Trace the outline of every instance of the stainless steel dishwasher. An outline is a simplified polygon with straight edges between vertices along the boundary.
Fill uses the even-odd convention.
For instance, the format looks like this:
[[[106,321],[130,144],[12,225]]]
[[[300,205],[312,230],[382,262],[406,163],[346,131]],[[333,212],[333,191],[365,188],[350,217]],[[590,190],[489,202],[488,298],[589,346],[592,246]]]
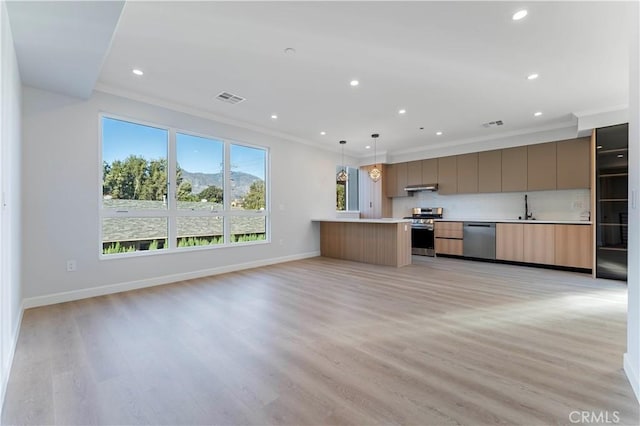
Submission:
[[[487,259],[496,259],[496,232],[495,223],[481,222],[464,222],[463,227],[463,256],[468,257]]]

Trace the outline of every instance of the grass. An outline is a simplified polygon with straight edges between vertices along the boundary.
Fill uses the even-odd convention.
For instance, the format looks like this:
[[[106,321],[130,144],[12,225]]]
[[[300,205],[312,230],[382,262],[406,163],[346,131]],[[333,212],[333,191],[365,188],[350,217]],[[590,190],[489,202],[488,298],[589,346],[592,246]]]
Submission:
[[[150,251],[163,249],[167,247],[167,239],[155,239],[148,242],[150,240],[137,240],[122,242],[107,243],[103,244],[103,254],[108,255],[113,254],[130,253],[140,251]],[[221,236],[197,237],[179,237],[177,246],[180,248],[187,247],[209,246],[213,245],[224,244],[224,238]],[[258,241],[262,241],[266,240],[266,233],[252,233],[248,234],[231,234],[231,243],[241,243]]]

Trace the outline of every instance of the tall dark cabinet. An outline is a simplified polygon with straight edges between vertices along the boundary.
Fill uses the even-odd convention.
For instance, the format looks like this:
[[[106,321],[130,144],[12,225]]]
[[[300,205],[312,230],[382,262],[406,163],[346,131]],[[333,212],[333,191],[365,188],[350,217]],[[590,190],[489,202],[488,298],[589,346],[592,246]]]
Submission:
[[[628,193],[628,124],[624,124],[596,129],[596,260],[596,277],[622,280],[627,280]]]

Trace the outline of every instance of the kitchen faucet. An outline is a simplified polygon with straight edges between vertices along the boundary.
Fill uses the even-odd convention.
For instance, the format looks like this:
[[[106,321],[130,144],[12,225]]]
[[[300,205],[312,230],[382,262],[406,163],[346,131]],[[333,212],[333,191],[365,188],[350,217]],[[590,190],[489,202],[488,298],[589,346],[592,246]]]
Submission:
[[[528,220],[533,218],[533,214],[529,212],[528,205],[528,197],[526,193],[524,197],[525,205],[525,213],[524,220]]]

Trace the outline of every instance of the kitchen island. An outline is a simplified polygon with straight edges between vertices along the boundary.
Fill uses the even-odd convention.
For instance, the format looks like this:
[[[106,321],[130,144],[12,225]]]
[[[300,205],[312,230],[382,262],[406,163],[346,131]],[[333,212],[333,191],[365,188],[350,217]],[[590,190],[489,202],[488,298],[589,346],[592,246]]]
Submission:
[[[366,263],[399,267],[411,264],[411,220],[390,218],[376,219],[346,219],[335,218],[331,219],[312,219],[312,222],[320,222],[320,234],[321,256],[342,259]]]

